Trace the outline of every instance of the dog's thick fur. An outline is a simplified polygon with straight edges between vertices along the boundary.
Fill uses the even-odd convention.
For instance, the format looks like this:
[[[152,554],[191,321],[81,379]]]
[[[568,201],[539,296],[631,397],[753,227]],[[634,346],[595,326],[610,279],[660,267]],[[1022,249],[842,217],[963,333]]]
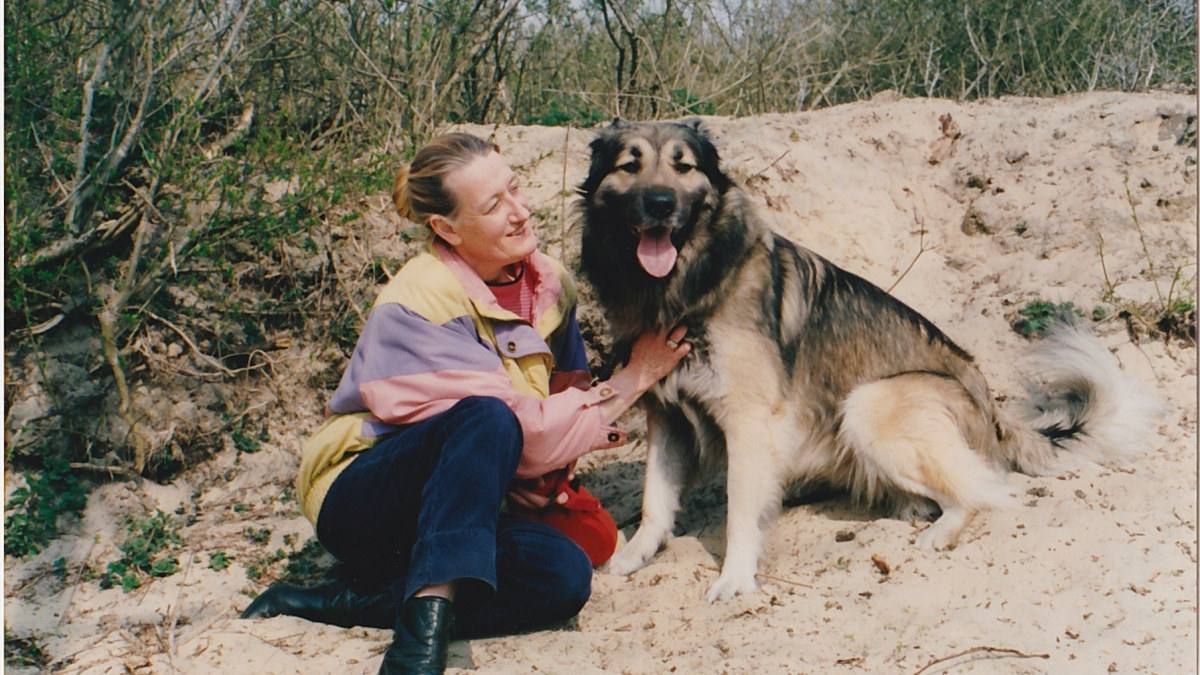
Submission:
[[[777,510],[788,485],[823,483],[844,487],[863,501],[888,505],[901,518],[941,516],[917,537],[924,549],[950,548],[980,509],[1009,502],[1003,472],[1047,473],[1060,467],[1065,450],[1097,459],[1115,456],[1146,440],[1156,403],[1120,370],[1111,354],[1087,329],[1065,320],[1042,346],[1039,375],[1046,382],[1031,396],[1028,414],[1012,420],[995,406],[987,383],[970,355],[924,317],[865,280],[771,231],[756,215],[742,190],[721,170],[717,150],[698,123],[615,123],[592,141],[590,173],[579,188],[583,226],[582,264],[609,322],[618,353],[627,355],[632,342],[646,330],[685,325],[694,349],[678,368],[643,397],[650,432],[641,526],[608,565],[611,572],[625,575],[645,565],[672,532],[682,489],[708,470],[727,463],[727,532],[725,561],[708,598],[721,600],[754,588],[764,520]],[[665,250],[666,235],[677,256],[644,263],[644,250]]]

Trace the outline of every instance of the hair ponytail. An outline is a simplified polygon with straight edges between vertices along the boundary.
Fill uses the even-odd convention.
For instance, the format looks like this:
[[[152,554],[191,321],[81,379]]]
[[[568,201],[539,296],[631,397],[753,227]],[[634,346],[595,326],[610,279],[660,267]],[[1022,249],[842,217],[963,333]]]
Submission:
[[[400,169],[395,180],[391,193],[392,199],[398,213],[401,217],[411,221],[417,221],[412,208],[411,198],[409,192],[408,179],[410,168],[410,164],[406,163]]]

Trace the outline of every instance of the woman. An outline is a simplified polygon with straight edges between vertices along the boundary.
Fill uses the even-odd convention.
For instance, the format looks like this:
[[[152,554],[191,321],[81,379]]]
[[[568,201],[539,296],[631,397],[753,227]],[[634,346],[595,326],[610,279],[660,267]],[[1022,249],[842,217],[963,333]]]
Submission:
[[[592,388],[575,312],[576,286],[561,265],[538,252],[527,197],[496,145],[466,134],[447,134],[427,144],[398,176],[392,195],[400,215],[427,226],[432,238],[425,250],[405,265],[379,295],[339,386],[327,406],[328,419],[304,448],[297,485],[299,501],[326,549],[361,577],[387,581],[388,593],[363,594],[353,585],[337,582],[309,590],[275,585],[243,612],[244,617],[289,614],[342,625],[374,625],[390,619],[396,633],[379,673],[444,673],[449,637],[511,632],[559,622],[577,614],[590,595],[591,563],[578,546],[551,526],[507,513],[506,502],[533,509],[548,507],[549,498],[537,492],[543,476],[570,466],[585,453],[622,444],[625,436],[611,423],[690,351],[682,326],[669,334],[646,334],[634,344],[629,364],[609,380]]]

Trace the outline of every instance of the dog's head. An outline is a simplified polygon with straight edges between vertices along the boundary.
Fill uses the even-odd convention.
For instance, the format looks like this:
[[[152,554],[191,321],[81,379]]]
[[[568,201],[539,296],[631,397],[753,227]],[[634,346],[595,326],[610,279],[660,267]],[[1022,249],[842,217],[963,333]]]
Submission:
[[[598,134],[591,144],[591,161],[588,176],[579,188],[585,213],[585,236],[606,239],[608,244],[618,250],[634,249],[642,269],[652,277],[663,278],[673,271],[679,251],[700,219],[715,210],[731,181],[720,170],[717,150],[696,119],[682,122],[631,123],[616,121]]]

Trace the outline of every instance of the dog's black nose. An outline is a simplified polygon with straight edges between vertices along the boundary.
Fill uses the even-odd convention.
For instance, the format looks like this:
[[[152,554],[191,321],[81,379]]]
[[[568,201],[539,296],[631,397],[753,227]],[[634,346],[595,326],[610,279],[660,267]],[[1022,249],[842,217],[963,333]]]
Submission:
[[[664,218],[672,214],[676,206],[676,201],[674,195],[670,192],[649,192],[644,199],[644,207],[646,212],[651,216],[655,218]]]

